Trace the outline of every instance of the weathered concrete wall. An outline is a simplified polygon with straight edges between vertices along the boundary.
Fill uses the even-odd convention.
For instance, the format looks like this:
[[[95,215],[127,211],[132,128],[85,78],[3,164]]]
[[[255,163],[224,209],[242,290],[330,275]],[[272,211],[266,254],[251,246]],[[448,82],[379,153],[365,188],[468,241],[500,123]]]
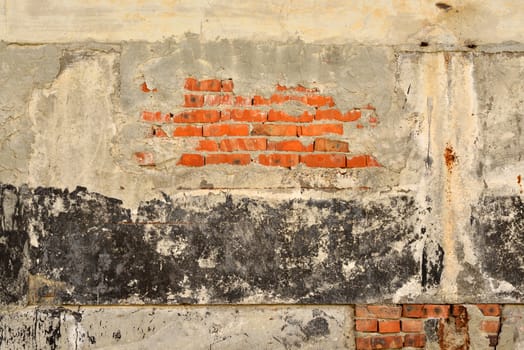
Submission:
[[[181,347],[191,336],[205,338],[203,348],[285,347],[338,348],[408,347],[484,349],[496,345],[509,305],[523,303],[524,277],[523,147],[524,55],[524,17],[518,1],[397,2],[333,1],[276,2],[170,1],[158,2],[94,1],[44,2],[3,0],[0,15],[0,273],[0,301],[4,309],[0,348],[22,347],[29,334],[34,348],[102,347],[121,346],[97,322],[102,312],[107,319],[140,313],[121,327],[129,330],[144,322],[174,322],[188,333],[175,339]],[[360,314],[348,305],[393,304],[389,314]],[[139,308],[138,304],[172,305],[155,318],[143,319],[152,308]],[[98,340],[96,346],[85,332],[80,343],[70,335],[88,327]],[[422,316],[410,315],[409,303],[428,304]],[[51,328],[63,337],[54,345],[47,340],[55,336],[37,331]],[[60,305],[75,305],[83,310],[80,323],[73,309],[60,309]],[[246,338],[237,335],[236,321],[246,325]],[[163,347],[163,337],[154,331],[150,341]],[[129,343],[138,348],[143,345],[130,330]],[[210,337],[215,323],[227,330]],[[448,312],[429,315],[435,304]],[[496,314],[477,304],[496,304]],[[263,324],[267,331],[256,332],[255,324]],[[401,325],[418,325],[415,332]]]

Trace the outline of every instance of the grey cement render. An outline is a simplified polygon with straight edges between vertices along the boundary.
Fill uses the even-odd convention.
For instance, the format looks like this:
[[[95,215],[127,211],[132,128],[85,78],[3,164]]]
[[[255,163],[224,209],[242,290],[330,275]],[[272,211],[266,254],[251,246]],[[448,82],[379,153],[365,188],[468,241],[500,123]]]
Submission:
[[[12,350],[25,349],[137,349],[248,349],[346,349],[354,347],[352,315],[354,310],[350,307],[320,306],[281,306],[191,307],[184,306],[170,307],[91,307],[63,308],[35,307],[0,313],[0,349]]]
[[[0,215],[1,302],[4,309],[1,328],[6,349],[23,347],[23,337],[28,335],[36,348],[69,348],[76,343],[81,348],[112,348],[127,339],[136,350],[169,341],[194,348],[201,347],[188,339],[202,339],[203,348],[299,348],[353,348],[350,306],[327,307],[322,304],[387,303],[521,303],[523,299],[523,145],[522,122],[524,68],[522,46],[513,42],[472,46],[407,46],[307,43],[299,39],[290,41],[231,39],[205,40],[190,33],[184,37],[154,42],[32,44],[2,43],[0,47],[0,181],[2,185]],[[374,104],[380,125],[349,133],[352,150],[373,154],[384,167],[363,170],[293,168],[275,169],[252,165],[245,167],[215,166],[193,169],[175,167],[179,154],[195,146],[185,141],[156,142],[145,137],[147,126],[139,120],[141,109],[175,111],[182,102],[183,78],[190,76],[233,78],[237,95],[269,95],[276,84],[317,86],[322,93],[333,96],[341,110]],[[514,324],[503,323],[499,348],[519,349],[521,328],[516,317]],[[136,166],[132,154],[147,149],[160,155],[155,169]],[[166,304],[190,303],[196,306],[167,308],[137,307],[143,303]],[[138,88],[144,81],[159,92],[146,95]],[[81,307],[85,304],[130,305],[134,307]],[[29,304],[50,304],[50,308],[33,307],[12,311]],[[208,303],[229,304],[218,311]],[[145,322],[157,325],[154,331],[145,330]],[[279,307],[281,303],[318,305]],[[81,306],[70,309],[56,308],[60,304]],[[272,306],[238,306],[257,303],[276,304]],[[176,324],[174,328],[162,328],[163,322]],[[299,108],[290,104],[289,113]],[[198,222],[196,227],[181,224]]]
[[[364,242],[371,239],[370,232],[376,232],[377,244],[387,252],[410,256],[401,274],[393,273],[385,280],[370,274],[369,295],[356,296],[363,285],[349,285],[344,297],[312,298],[318,302],[475,302],[488,299],[492,302],[515,302],[521,300],[520,230],[522,223],[519,177],[521,173],[523,56],[521,52],[487,53],[480,47],[457,52],[407,51],[390,47],[308,44],[299,40],[287,43],[266,41],[224,40],[202,43],[196,35],[188,35],[184,40],[148,43],[44,45],[28,46],[2,44],[4,88],[1,92],[2,140],[2,182],[17,187],[4,193],[2,234],[7,237],[15,231],[24,235],[17,248],[22,254],[19,271],[52,281],[83,280],[83,275],[63,277],[57,264],[75,264],[65,260],[37,270],[38,261],[27,257],[27,249],[45,255],[44,243],[63,236],[65,232],[49,230],[45,222],[60,227],[63,217],[74,215],[61,205],[49,206],[53,192],[66,199],[79,185],[102,202],[88,205],[101,206],[112,197],[121,202],[125,218],[140,227],[141,209],[158,200],[168,202],[171,210],[194,205],[185,220],[211,215],[216,201],[224,203],[224,197],[252,203],[246,214],[258,222],[272,210],[291,205],[308,219],[304,232],[302,218],[279,213],[292,226],[273,227],[269,236],[291,235],[292,240],[304,233],[311,244],[319,240],[311,229],[332,223],[330,210],[318,210],[342,202],[342,245],[349,244],[348,256],[360,249],[355,237]],[[252,165],[244,167],[214,166],[193,169],[174,166],[180,154],[193,146],[188,140],[158,140],[145,138],[148,126],[139,120],[141,110],[178,111],[183,99],[182,85],[186,76],[233,78],[237,95],[269,95],[276,84],[313,86],[334,99],[341,110],[374,104],[379,122],[378,127],[350,130],[348,140],[355,153],[372,153],[383,167],[359,170],[298,168],[280,169]],[[346,269],[346,282],[372,271],[351,259],[336,255],[330,248],[322,252]],[[133,159],[134,151],[153,150],[158,156],[156,168],[139,167]],[[399,212],[390,198],[408,198],[409,210],[392,216],[393,229],[388,229],[390,213]],[[74,217],[67,225],[84,227],[73,235],[88,233],[100,225]],[[171,226],[166,232],[166,245],[175,247],[180,243]],[[161,247],[152,247],[153,261],[164,259]],[[373,253],[362,257],[364,265],[377,266]],[[143,93],[139,87],[144,81],[159,93]],[[155,221],[168,222],[168,217],[151,209]],[[489,241],[489,237],[498,237],[501,228],[507,236],[504,242]],[[256,300],[280,302],[271,292]],[[495,213],[502,204],[511,214],[506,218]],[[239,223],[225,211],[218,220]],[[27,282],[27,276],[10,271],[11,278]],[[273,238],[268,241],[268,253],[278,248]],[[16,207],[33,206],[34,212],[12,210]],[[365,226],[345,227],[350,222],[363,220]],[[204,234],[221,236],[215,225]],[[9,198],[13,193],[23,194],[18,203]],[[26,287],[10,286],[16,295]],[[291,113],[297,106],[288,103],[284,108]],[[89,238],[82,249],[92,251]],[[113,298],[125,300],[130,296],[123,293]],[[252,236],[265,235],[263,226]],[[503,264],[510,257],[517,265]],[[245,278],[254,278],[258,273],[249,272]],[[161,289],[174,282],[161,282]],[[142,240],[148,234],[140,228]],[[388,265],[403,264],[402,259]]]

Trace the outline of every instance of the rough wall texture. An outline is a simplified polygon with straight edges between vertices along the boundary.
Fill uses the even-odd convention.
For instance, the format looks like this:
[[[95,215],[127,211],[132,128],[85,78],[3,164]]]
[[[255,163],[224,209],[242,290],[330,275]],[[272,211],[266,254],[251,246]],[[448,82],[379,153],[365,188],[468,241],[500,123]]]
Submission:
[[[524,301],[523,117],[524,103],[524,18],[519,1],[304,1],[300,2],[210,1],[58,1],[0,1],[0,279],[0,348],[190,348],[201,349],[337,348],[517,349],[524,346],[521,305]]]

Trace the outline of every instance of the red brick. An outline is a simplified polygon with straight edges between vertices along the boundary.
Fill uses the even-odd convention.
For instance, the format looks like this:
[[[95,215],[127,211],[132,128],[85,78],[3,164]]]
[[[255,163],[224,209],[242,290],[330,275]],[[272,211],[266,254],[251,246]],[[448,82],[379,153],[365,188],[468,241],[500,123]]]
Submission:
[[[198,95],[191,94],[187,95],[184,95],[184,107],[202,107],[204,104],[204,96],[202,95]]]
[[[356,349],[359,350],[370,350],[372,349],[371,344],[371,338],[356,337]]]
[[[246,165],[250,164],[251,160],[251,156],[248,154],[210,154],[206,156],[206,164],[219,164],[242,165]]]
[[[378,323],[378,328],[380,333],[395,333],[400,332],[400,320],[380,320]]]
[[[235,109],[228,111],[224,111],[223,114],[229,114],[229,119],[237,121],[256,122],[265,122],[267,119],[267,114],[265,111],[253,110],[248,110]]]
[[[227,105],[231,105],[232,103],[231,95],[203,95],[204,101],[204,105],[209,106]]]
[[[274,94],[273,94],[270,99],[271,104],[282,104],[287,102],[291,100],[292,97],[288,95]]]
[[[146,82],[142,83],[140,87],[141,87],[141,89],[144,93],[148,93],[151,92],[156,93],[158,91],[157,88],[151,89],[149,89]]]
[[[313,121],[314,116],[308,112],[306,111],[301,114],[297,116],[290,115],[282,111],[270,110],[268,114],[268,121],[291,122],[309,122]]]
[[[297,127],[294,125],[267,124],[257,124],[259,125],[254,125],[251,134],[254,135],[279,136],[297,136]]]
[[[153,154],[150,152],[136,152],[135,154],[134,152],[134,157],[138,164],[142,166],[153,166],[155,165],[154,158]]]
[[[207,80],[203,80],[199,81],[199,87],[200,91],[208,91],[219,92],[221,89],[221,83],[219,80],[215,79],[209,79]]]
[[[345,167],[346,163],[346,156],[339,154],[309,154],[305,155],[300,155],[300,162],[305,164],[306,166],[311,167],[339,168]]]
[[[358,319],[356,320],[355,321],[355,327],[356,331],[367,332],[376,332],[378,328],[378,323],[376,319]]]
[[[427,304],[425,305],[424,306],[424,311],[425,317],[430,318],[447,318],[449,317],[450,305],[439,305]]]
[[[356,126],[357,129],[362,129],[365,127],[361,124],[359,122]]]
[[[202,155],[198,154],[182,154],[181,158],[180,159],[177,164],[178,165],[194,167],[197,167],[204,166],[204,158]]]
[[[482,331],[486,333],[498,333],[500,327],[500,323],[499,320],[485,320],[487,321],[482,321],[480,327],[481,331]]]
[[[404,336],[404,345],[405,347],[424,348],[426,344],[426,338],[425,334],[409,334]]]
[[[256,96],[253,97],[252,102],[253,105],[267,105],[271,104],[271,100],[269,99],[267,99],[261,96],[256,95]]]
[[[477,306],[483,314],[485,316],[500,316],[501,310],[501,308],[499,304],[477,304]]]
[[[168,114],[163,114],[159,111],[156,112],[144,111],[142,113],[142,120],[149,122],[165,123],[169,123],[171,120],[171,114],[167,113]]]
[[[300,126],[299,129],[300,132],[299,135],[306,136],[318,136],[328,134],[343,134],[343,128],[342,124],[312,124],[305,126]]]
[[[378,119],[374,116],[370,116],[368,120],[371,126],[374,127],[378,124]]]
[[[307,96],[307,100],[306,102],[308,105],[317,107],[326,106],[333,107],[335,104],[332,97],[328,96],[314,95],[309,95],[311,96]]]
[[[199,91],[199,83],[197,79],[193,78],[186,78],[185,82],[184,87],[186,90],[197,91]]]
[[[320,109],[316,111],[315,118],[317,120],[336,120],[340,121],[349,122],[358,120],[361,116],[361,110],[351,110],[343,114],[340,110],[336,109],[326,109],[322,110]]]
[[[221,90],[221,81],[216,79],[211,79],[198,81],[197,79],[193,78],[187,78],[185,82],[184,88],[187,90],[194,91],[207,91],[220,92]]]
[[[216,142],[212,140],[200,140],[199,143],[199,145],[196,150],[199,151],[218,151],[218,147],[217,142]]]
[[[316,139],[314,143],[314,150],[320,152],[349,152],[349,147],[347,142],[340,141],[327,139],[321,139],[323,138],[319,139]]]
[[[380,167],[381,165],[372,157],[368,155],[359,155],[361,156],[348,157],[347,162],[347,167],[350,168],[374,167]]]
[[[283,140],[285,141],[272,142],[268,142],[267,149],[270,150],[282,151],[297,152],[313,152],[313,143],[308,145],[304,145],[301,141],[297,140]]]
[[[183,112],[173,117],[173,121],[177,123],[211,123],[216,122],[220,120],[220,112],[215,110],[194,110],[196,111]]]
[[[267,140],[264,138],[238,138],[234,139],[223,139],[220,143],[220,151],[226,151],[228,152],[242,150],[250,151],[265,150],[266,148]]]
[[[450,305],[445,305],[423,304],[409,304],[403,306],[403,317],[420,318],[448,318],[450,310]]]
[[[421,318],[425,317],[424,310],[424,305],[422,304],[406,304],[402,306],[402,316],[404,317],[417,318]],[[364,159],[364,165],[365,163],[365,158],[355,157],[354,158],[356,163],[358,161],[356,160]]]
[[[235,96],[234,103],[235,106],[248,106],[253,105],[253,101],[252,98],[245,97],[241,96]]]
[[[355,308],[355,317],[375,317],[375,315],[370,312],[369,311],[366,305],[356,305]]]
[[[401,327],[403,332],[409,332],[407,333],[416,332],[423,332],[424,326],[424,324],[422,320],[405,319],[401,321]]]
[[[374,349],[399,349],[403,347],[403,341],[402,336],[395,336],[391,335],[393,336],[376,336],[371,338],[371,348]]]
[[[284,92],[285,91],[293,91],[305,93],[315,93],[319,91],[318,88],[307,88],[301,85],[300,84],[295,87],[288,87],[278,84],[277,84],[275,89],[278,91]]]
[[[362,109],[372,110],[375,111],[376,109],[375,107],[368,103],[366,106],[362,107]]]
[[[246,124],[213,124],[211,125],[204,125],[203,130],[203,135],[206,136],[249,136],[249,126]]]
[[[152,126],[152,127],[150,130],[150,137],[168,137],[168,136],[162,128],[157,126]]]
[[[232,79],[228,79],[226,80],[222,80],[221,83],[221,88],[223,92],[232,92],[234,88],[233,80]]]
[[[299,154],[260,154],[258,160],[259,164],[269,166],[276,166],[287,167],[289,168],[298,165],[299,161]]]
[[[173,136],[178,137],[203,136],[202,135],[202,127],[198,126],[179,126],[178,128],[177,126],[173,132]]]
[[[385,305],[368,305],[367,308],[371,315],[372,315],[377,318],[389,319],[393,319],[400,318],[402,310],[403,309],[399,306]]]

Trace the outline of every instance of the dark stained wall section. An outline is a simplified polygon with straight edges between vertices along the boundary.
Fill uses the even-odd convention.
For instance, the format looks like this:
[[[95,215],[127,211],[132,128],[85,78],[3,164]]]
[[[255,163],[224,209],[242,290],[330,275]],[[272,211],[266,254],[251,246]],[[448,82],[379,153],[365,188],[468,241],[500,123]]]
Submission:
[[[474,228],[476,245],[484,273],[497,280],[508,282],[515,287],[514,291],[505,293],[507,297],[522,298],[524,287],[523,271],[524,261],[524,220],[524,204],[520,196],[487,196],[482,198],[473,212],[471,222]]]
[[[2,271],[6,278],[20,284],[17,277],[24,261],[28,265],[29,275],[39,277],[41,296],[52,297],[56,302],[70,304],[123,303],[275,303],[289,301],[299,303],[350,303],[387,298],[411,279],[419,276],[421,257],[417,258],[413,246],[423,238],[413,227],[415,208],[413,199],[407,196],[385,197],[379,201],[343,200],[339,199],[309,200],[296,199],[271,201],[228,195],[191,196],[181,200],[168,197],[141,203],[135,216],[117,200],[80,188],[71,191],[52,188],[18,188],[2,185],[2,193],[9,191],[15,194],[16,211],[2,212],[2,222],[16,222],[16,229],[3,226],[1,233],[10,255],[2,255],[2,265],[14,267]],[[2,293],[2,302],[12,302],[17,293]],[[29,255],[25,261],[22,249],[25,245]]]

